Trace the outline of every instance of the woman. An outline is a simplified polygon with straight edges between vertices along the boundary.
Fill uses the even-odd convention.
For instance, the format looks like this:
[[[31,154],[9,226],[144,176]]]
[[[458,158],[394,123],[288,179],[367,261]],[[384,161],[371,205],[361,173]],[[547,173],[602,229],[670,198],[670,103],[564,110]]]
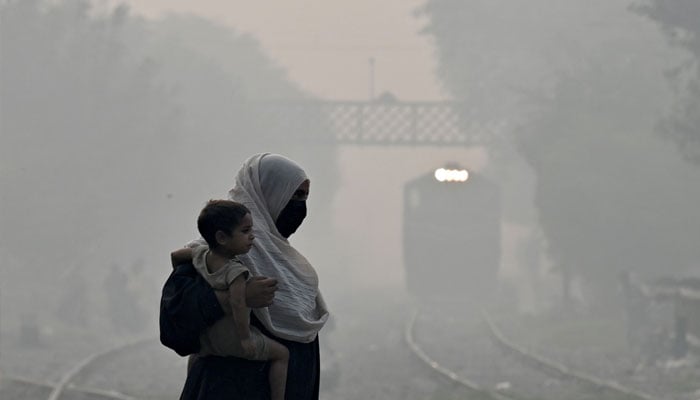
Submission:
[[[306,215],[306,200],[309,194],[310,182],[302,168],[292,161],[280,155],[264,153],[255,155],[246,160],[236,176],[234,187],[229,191],[229,199],[242,203],[249,208],[253,217],[253,227],[255,239],[253,247],[247,254],[238,257],[255,275],[275,278],[278,284],[273,303],[268,308],[255,308],[251,320],[263,333],[286,345],[290,354],[285,398],[297,400],[318,400],[320,371],[318,333],[328,318],[328,312],[318,287],[318,278],[314,269],[306,259],[290,245],[287,239],[301,224]],[[181,399],[239,399],[252,400],[269,398],[269,388],[267,384],[267,363],[228,357],[209,356],[195,359],[190,366]],[[204,296],[192,296],[192,302],[201,302]]]

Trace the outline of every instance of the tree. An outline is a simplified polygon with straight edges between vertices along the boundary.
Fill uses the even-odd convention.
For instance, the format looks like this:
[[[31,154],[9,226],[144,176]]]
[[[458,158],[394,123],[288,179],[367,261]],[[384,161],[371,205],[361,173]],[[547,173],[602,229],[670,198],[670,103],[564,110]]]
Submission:
[[[273,124],[262,103],[267,98],[302,98],[306,97],[264,53],[253,38],[199,17],[175,15],[154,22],[131,14],[127,6],[96,10],[88,0],[11,0],[0,3],[0,205],[0,254],[8,261],[0,272],[3,282],[20,281],[24,297],[34,289],[46,290],[43,301],[49,302],[62,278],[79,269],[89,277],[88,287],[96,288],[112,262],[129,264],[139,258],[147,266],[140,293],[152,297],[147,303],[155,304],[167,265],[167,253],[196,235],[196,215],[207,199],[226,196],[227,185],[245,158],[253,152],[277,151],[298,159],[318,183],[314,198],[331,198],[335,170],[332,147],[316,152],[303,151],[307,139],[323,133],[323,122],[309,123],[306,131],[290,131]]]
[[[688,237],[700,233],[700,221],[695,216],[693,203],[700,200],[696,174],[675,160],[670,150],[652,134],[656,111],[669,101],[660,73],[674,56],[651,26],[628,12],[628,1],[577,1],[512,3],[503,1],[474,1],[431,0],[422,11],[429,17],[426,32],[434,37],[438,48],[440,76],[454,95],[470,104],[470,112],[487,120],[506,121],[512,128],[491,141],[492,149],[502,142],[512,144],[537,174],[533,203],[552,259],[566,280],[577,278],[583,283],[589,302],[603,301],[613,296],[615,276],[620,269],[631,269],[650,275],[689,269],[699,254]]]
[[[638,12],[657,22],[671,45],[681,48],[688,52],[692,59],[669,71],[668,76],[677,94],[677,99],[668,116],[660,122],[659,129],[664,135],[676,142],[684,157],[694,164],[700,164],[700,68],[698,64],[700,60],[700,3],[690,0],[647,0],[633,8]]]
[[[552,257],[570,277],[580,277],[601,300],[614,293],[616,283],[613,277],[618,271],[630,270],[647,277],[686,270],[699,255],[691,236],[700,233],[700,218],[693,212],[695,203],[700,197],[700,189],[691,183],[700,181],[700,176],[674,157],[671,149],[656,140],[651,132],[652,118],[637,118],[646,109],[636,100],[650,95],[640,83],[642,78],[627,68],[594,67],[570,77],[562,77],[549,105],[516,135],[519,150],[532,165],[537,174],[535,205],[539,212],[539,222],[546,236]]]
[[[286,104],[313,99],[289,80],[285,72],[266,55],[254,37],[196,16],[174,14],[148,24],[148,33],[134,33],[128,45],[131,51],[154,60],[159,67],[159,81],[171,88],[169,100],[176,104],[181,121],[179,145],[185,152],[178,162],[169,164],[170,173],[189,185],[175,185],[168,190],[177,201],[170,203],[169,213],[182,216],[168,233],[169,247],[195,234],[186,225],[210,197],[225,197],[236,172],[245,158],[256,152],[276,152],[287,155],[302,164],[312,180],[313,219],[305,223],[304,234],[293,239],[296,244],[309,246],[308,257],[320,264],[335,265],[337,256],[331,226],[332,198],[339,181],[336,148],[328,140],[333,134],[329,126],[316,115],[300,119],[291,124],[283,118],[284,108],[275,105],[282,101]]]
[[[55,2],[34,0],[4,2],[1,7],[1,33],[0,86],[2,146],[2,247],[20,254],[29,265],[45,265],[70,259],[79,247],[86,259],[101,251],[116,250],[119,236],[113,233],[136,227],[121,226],[126,220],[118,217],[114,209],[138,211],[139,198],[153,200],[166,185],[162,167],[151,157],[156,146],[167,152],[177,131],[172,105],[154,79],[156,67],[146,59],[131,59],[124,45],[125,25],[123,8],[116,8],[110,15],[92,16],[89,2],[79,0]],[[44,245],[38,252],[35,246],[38,242]]]

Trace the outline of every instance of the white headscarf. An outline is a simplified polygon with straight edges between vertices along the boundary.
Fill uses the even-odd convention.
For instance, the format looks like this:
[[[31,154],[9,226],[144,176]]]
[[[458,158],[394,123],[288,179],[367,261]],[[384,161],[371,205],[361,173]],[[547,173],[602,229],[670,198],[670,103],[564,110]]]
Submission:
[[[268,153],[261,153],[253,156],[246,160],[236,176],[234,186],[229,192],[229,199],[242,203],[250,209],[253,219],[254,244],[249,253],[237,256],[254,274],[278,279],[278,288],[272,305],[267,308],[258,308],[253,310],[256,316],[269,331],[280,338],[305,343],[313,341],[328,318],[328,310],[319,290],[317,274],[311,264],[281,236],[275,225],[275,221],[299,186],[308,179],[302,168],[294,162],[280,155]]]

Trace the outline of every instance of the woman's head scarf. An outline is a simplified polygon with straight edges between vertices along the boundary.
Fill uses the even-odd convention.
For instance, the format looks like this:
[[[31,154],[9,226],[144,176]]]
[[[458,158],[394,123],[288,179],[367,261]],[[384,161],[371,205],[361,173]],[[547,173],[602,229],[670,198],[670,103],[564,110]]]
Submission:
[[[318,286],[318,277],[313,267],[277,230],[275,221],[300,185],[308,179],[303,169],[293,161],[280,155],[268,153],[261,153],[253,156],[246,160],[236,176],[234,186],[229,192],[229,198],[247,206],[253,216],[253,232],[255,236],[253,247],[247,254],[237,256],[251,271],[254,275],[273,277],[278,280],[278,287],[273,304],[267,308],[253,309],[254,313],[267,329],[276,336],[285,339],[305,343],[313,341],[328,318],[328,312]]]

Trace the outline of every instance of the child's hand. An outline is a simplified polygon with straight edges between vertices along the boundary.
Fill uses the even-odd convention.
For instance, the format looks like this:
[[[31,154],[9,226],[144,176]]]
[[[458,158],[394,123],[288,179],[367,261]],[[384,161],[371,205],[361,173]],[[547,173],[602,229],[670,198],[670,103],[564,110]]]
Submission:
[[[241,340],[241,344],[243,351],[243,356],[246,358],[251,358],[255,356],[256,350],[255,345],[251,338],[247,338],[249,339],[245,339]]]
[[[172,267],[174,268],[179,265],[185,263],[190,263],[192,260],[192,256],[193,252],[191,248],[182,248],[171,252],[171,259]]]

